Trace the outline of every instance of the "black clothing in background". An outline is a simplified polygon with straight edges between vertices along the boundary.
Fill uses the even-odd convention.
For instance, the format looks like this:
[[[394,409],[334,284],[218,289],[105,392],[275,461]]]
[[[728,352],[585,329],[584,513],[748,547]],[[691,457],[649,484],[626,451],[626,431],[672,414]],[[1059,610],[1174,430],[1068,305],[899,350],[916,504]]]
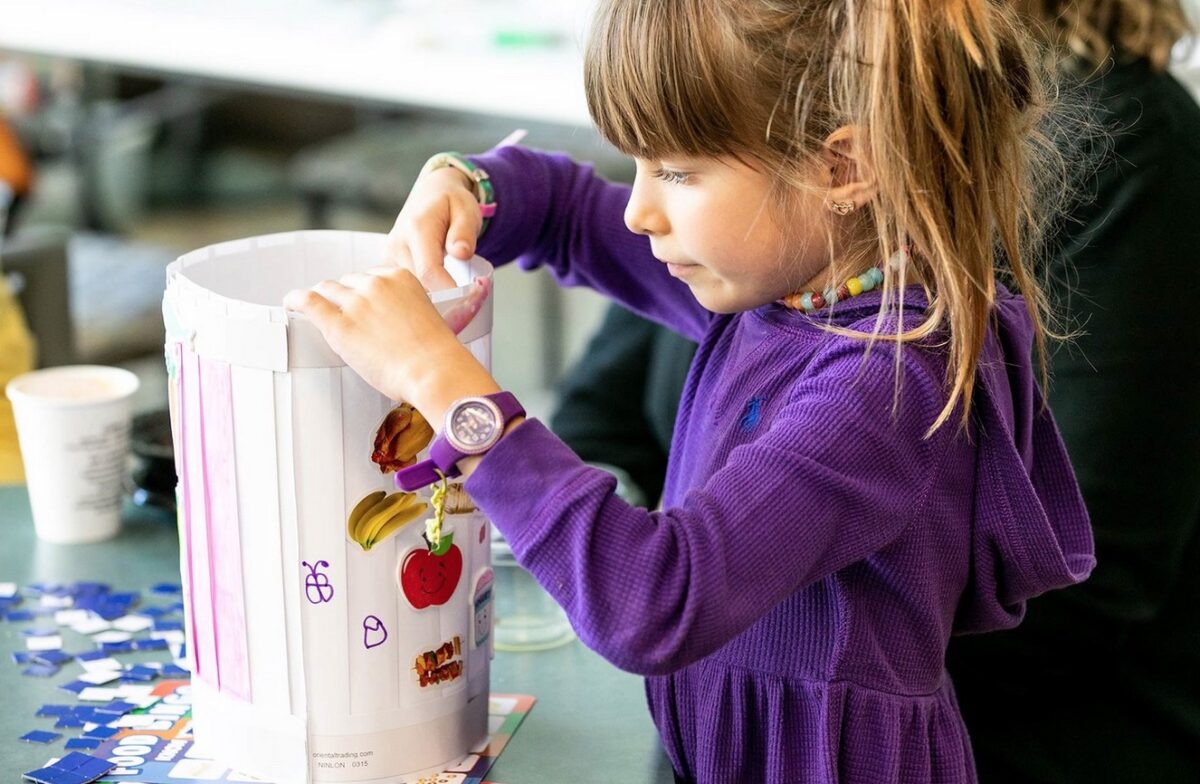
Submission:
[[[564,383],[558,409],[551,419],[551,429],[586,461],[622,469],[641,493],[641,502],[653,509],[661,495],[676,415],[687,372],[697,344],[613,304],[583,355]]]
[[[981,784],[1137,784],[1200,783],[1200,386],[1200,288],[1193,281],[1200,272],[1200,107],[1176,80],[1140,61],[1117,66],[1091,86],[1098,112],[1113,134],[1113,154],[1094,180],[1095,202],[1076,210],[1053,275],[1073,288],[1066,305],[1087,335],[1053,355],[1049,402],[1065,441],[1090,512],[1096,540],[1097,567],[1088,581],[1029,602],[1026,620],[1014,631],[952,640],[948,663],[975,750]]]

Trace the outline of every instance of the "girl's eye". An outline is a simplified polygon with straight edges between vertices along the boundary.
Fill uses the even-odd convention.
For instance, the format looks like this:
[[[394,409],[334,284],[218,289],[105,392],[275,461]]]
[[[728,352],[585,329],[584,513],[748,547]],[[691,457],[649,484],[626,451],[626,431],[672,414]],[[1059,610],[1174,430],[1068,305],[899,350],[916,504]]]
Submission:
[[[654,171],[653,176],[667,183],[681,185],[689,183],[691,175],[688,173],[660,167]]]

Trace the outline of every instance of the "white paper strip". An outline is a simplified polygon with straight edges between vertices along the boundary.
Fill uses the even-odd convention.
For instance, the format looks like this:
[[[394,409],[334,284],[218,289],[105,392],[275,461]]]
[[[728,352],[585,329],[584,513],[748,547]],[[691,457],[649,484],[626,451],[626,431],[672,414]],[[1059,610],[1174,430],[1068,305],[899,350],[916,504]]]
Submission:
[[[322,706],[321,715],[310,717],[315,722],[349,713],[349,675],[348,646],[364,644],[363,618],[347,619],[347,570],[345,555],[343,479],[340,369],[310,369],[291,371],[293,414],[293,455],[297,500],[297,521],[301,561],[295,574],[304,578],[306,589],[301,606],[301,612],[309,701]],[[320,588],[327,585],[331,590],[324,593]]]
[[[284,597],[284,575],[281,548],[275,417],[263,414],[275,410],[274,379],[271,371],[236,366],[231,369],[235,419],[235,438],[239,518],[246,523],[241,526],[243,581],[245,588],[246,623],[252,694],[255,702],[270,710],[285,713],[291,711],[287,668],[275,653],[286,636]]]

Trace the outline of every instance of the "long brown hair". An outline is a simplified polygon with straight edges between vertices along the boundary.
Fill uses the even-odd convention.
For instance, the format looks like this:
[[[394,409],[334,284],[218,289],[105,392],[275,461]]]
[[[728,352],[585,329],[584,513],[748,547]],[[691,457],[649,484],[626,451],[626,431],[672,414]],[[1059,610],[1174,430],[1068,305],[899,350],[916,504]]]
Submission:
[[[930,432],[944,424],[961,404],[961,425],[967,424],[978,362],[996,296],[996,274],[1002,274],[1025,298],[1041,357],[1048,332],[1048,306],[1033,270],[1033,256],[1049,218],[1041,200],[1046,184],[1064,182],[1062,162],[1041,128],[1049,103],[1043,58],[1008,4],[987,0],[602,0],[585,53],[585,82],[590,111],[601,133],[623,152],[651,159],[675,155],[748,157],[775,175],[782,191],[806,187],[825,140],[839,127],[859,128],[857,153],[870,163],[879,194],[847,223],[859,236],[834,273],[852,272],[907,247],[911,263],[885,271],[884,304],[875,332],[864,337],[906,342],[937,337],[948,344],[947,402]],[[879,329],[888,302],[901,300],[908,275],[919,277],[931,294],[922,323],[884,336]]]
[[[1076,57],[1091,65],[1100,65],[1111,56],[1146,59],[1155,69],[1162,70],[1168,65],[1174,45],[1190,31],[1189,22],[1180,0],[1017,0],[1021,10],[1042,25],[1054,43],[1067,49]]]

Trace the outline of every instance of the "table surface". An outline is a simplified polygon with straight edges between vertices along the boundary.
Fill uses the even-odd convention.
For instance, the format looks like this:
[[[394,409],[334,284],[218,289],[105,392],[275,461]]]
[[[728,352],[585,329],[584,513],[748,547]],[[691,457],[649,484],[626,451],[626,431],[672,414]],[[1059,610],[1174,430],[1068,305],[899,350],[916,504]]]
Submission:
[[[673,781],[646,709],[641,679],[617,670],[577,642],[549,651],[533,653],[497,652],[492,669],[492,691],[535,695],[537,702],[493,768],[488,779],[505,784],[545,783],[606,784],[617,781],[633,784]],[[82,580],[108,582],[118,590],[145,590],[160,582],[178,582],[178,542],[174,524],[131,507],[117,539],[90,545],[54,545],[35,539],[24,487],[0,487],[0,581],[25,585],[35,582],[67,583]],[[22,676],[8,654],[24,648],[21,624],[0,622],[0,742],[0,782],[18,782],[20,773],[40,767],[51,757],[62,754],[61,741],[44,746],[22,743],[16,739],[31,729],[45,729],[46,720],[33,716],[41,704],[63,701],[55,686],[78,669],[78,664],[67,664],[62,675],[49,679]],[[65,630],[68,650],[77,649],[75,633]],[[132,663],[137,654],[122,656]]]
[[[68,58],[160,73],[384,103],[493,114],[580,125],[589,124],[583,87],[581,45],[592,0],[444,0],[434,4],[397,0],[38,0],[6,4],[0,32],[0,50]],[[497,46],[494,39],[501,33],[513,38],[552,35],[558,43]]]

